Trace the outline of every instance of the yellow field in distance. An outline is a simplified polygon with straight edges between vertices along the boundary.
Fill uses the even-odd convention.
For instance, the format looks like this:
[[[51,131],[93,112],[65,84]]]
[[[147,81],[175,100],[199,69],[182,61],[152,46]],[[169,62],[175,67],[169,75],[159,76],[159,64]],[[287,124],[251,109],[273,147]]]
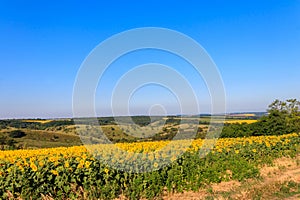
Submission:
[[[21,120],[24,122],[32,122],[44,124],[50,122],[54,120],[37,120],[39,119],[35,120],[34,119],[32,120]]]
[[[253,113],[241,113],[239,114],[229,114],[229,116],[234,117],[253,117],[256,115]]]
[[[231,123],[229,124],[236,123],[246,123],[248,124],[252,123],[257,122],[257,120],[243,119],[240,119],[236,120],[226,120],[225,123]]]

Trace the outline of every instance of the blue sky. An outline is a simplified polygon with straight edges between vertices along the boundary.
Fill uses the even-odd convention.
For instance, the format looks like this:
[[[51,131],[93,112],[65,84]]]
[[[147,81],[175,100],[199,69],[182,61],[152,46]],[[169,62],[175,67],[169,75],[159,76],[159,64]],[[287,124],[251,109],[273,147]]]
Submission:
[[[210,55],[218,67],[223,79],[226,91],[228,112],[243,111],[264,111],[268,105],[275,99],[300,98],[299,86],[300,84],[300,1],[255,1],[155,1],[0,1],[0,65],[1,69],[0,78],[0,118],[61,117],[67,117],[72,116],[72,94],[77,72],[82,62],[92,49],[102,41],[115,34],[129,29],[141,27],[162,27],[172,29],[186,34],[201,44]],[[135,57],[121,59],[111,70],[99,85],[96,97],[97,102],[109,102],[109,95],[103,94],[110,92],[116,78],[121,75],[120,66],[134,67],[133,64],[139,64],[153,61],[162,62],[179,69],[185,64],[173,56],[162,53],[144,51]],[[144,112],[143,106],[164,102],[174,102],[174,96],[167,91],[163,92],[154,86],[150,86],[138,91],[132,100],[133,114],[140,114]],[[206,90],[202,84],[198,85],[195,77],[187,65],[179,71],[187,76],[193,86],[198,92],[202,112],[209,112],[209,98],[202,91]],[[104,103],[99,103],[99,109],[98,114],[109,115]],[[170,108],[169,113],[176,113],[176,109]]]

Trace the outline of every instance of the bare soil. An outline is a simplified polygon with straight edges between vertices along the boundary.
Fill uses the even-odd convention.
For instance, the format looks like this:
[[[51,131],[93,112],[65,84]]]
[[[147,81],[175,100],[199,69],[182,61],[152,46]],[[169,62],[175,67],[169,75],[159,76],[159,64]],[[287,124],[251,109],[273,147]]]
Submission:
[[[233,181],[219,183],[217,184],[213,184],[204,189],[202,189],[197,192],[186,192],[180,193],[170,194],[163,196],[163,199],[168,200],[189,200],[212,199],[236,199],[240,200],[257,199],[268,199],[272,200],[281,199],[293,200],[300,199],[299,191],[292,187],[290,189],[289,183],[293,183],[295,185],[300,184],[300,155],[293,159],[291,158],[280,158],[275,160],[273,166],[263,166],[260,170],[261,179],[250,179],[243,182]],[[289,189],[285,191],[281,191],[284,187]]]

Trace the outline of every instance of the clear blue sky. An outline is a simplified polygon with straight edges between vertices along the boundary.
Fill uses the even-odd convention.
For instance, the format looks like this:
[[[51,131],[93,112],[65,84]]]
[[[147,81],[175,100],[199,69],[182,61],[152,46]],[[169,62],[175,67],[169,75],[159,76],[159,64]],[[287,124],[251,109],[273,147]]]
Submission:
[[[81,1],[12,1],[0,1],[0,65],[1,69],[0,78],[0,118],[59,117],[65,117],[72,116],[72,91],[77,72],[82,62],[92,49],[102,41],[115,34],[129,29],[141,27],[163,27],[179,31],[193,38],[203,46],[215,62],[219,69],[223,79],[227,97],[227,111],[264,111],[268,105],[275,99],[300,98],[300,1],[286,0],[279,1],[275,0],[263,1],[259,0],[245,1],[155,1]],[[144,52],[136,64],[152,61],[158,58],[165,61],[170,65],[179,65],[180,61],[169,55],[160,54],[156,57],[155,52]],[[141,107],[152,102],[145,91],[159,91],[149,87],[135,95],[135,104]],[[110,91],[114,82],[108,83],[115,77],[113,73],[107,73],[105,85],[100,84],[98,93]],[[129,58],[120,60],[120,65],[131,65],[133,60]],[[168,91],[154,100],[163,101],[168,99]],[[203,100],[203,106],[209,103],[205,96]],[[97,95],[99,101],[106,96]],[[141,108],[137,113],[143,112]],[[182,69],[182,73],[188,72]],[[209,111],[203,108],[203,112]]]

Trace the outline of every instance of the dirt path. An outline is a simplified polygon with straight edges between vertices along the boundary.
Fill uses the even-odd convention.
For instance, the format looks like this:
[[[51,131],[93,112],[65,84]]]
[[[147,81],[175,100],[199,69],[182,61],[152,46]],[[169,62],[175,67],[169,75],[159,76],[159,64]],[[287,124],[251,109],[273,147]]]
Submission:
[[[262,179],[258,180],[251,179],[241,183],[236,181],[223,182],[218,184],[213,184],[209,187],[207,189],[203,189],[198,192],[187,192],[168,195],[164,195],[163,199],[168,200],[187,200],[210,199],[236,199],[240,200],[257,199],[275,199],[300,200],[300,155],[293,159],[289,158],[282,158],[275,160],[274,165],[272,166],[266,166],[261,168],[260,172]]]

